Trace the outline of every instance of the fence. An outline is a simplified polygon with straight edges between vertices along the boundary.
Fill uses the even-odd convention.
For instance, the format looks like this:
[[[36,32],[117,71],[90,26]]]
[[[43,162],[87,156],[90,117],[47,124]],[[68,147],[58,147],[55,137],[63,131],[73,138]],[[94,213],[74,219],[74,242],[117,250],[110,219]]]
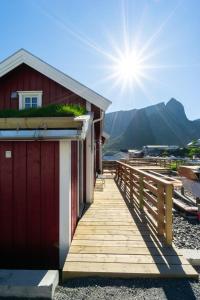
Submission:
[[[140,212],[144,212],[146,222],[147,222],[158,236],[163,237],[167,244],[171,246],[173,237],[172,230],[172,204],[173,184],[161,178],[157,178],[156,176],[149,174],[144,171],[135,168],[127,164],[120,162],[115,162],[116,172],[116,181],[119,186],[124,193],[130,204],[134,209],[136,211]]]

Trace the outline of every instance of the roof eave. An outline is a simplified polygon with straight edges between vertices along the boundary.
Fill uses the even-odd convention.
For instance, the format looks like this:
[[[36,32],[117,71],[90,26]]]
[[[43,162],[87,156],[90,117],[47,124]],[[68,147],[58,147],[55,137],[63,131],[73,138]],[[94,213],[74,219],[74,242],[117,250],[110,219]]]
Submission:
[[[25,50],[21,49],[15,53],[4,60],[0,64],[0,77],[1,77],[8,73],[23,63],[24,63],[46,76],[83,98],[92,104],[93,104],[104,110],[105,112],[111,103],[111,101],[107,99],[75,80],[70,77],[37,57]]]

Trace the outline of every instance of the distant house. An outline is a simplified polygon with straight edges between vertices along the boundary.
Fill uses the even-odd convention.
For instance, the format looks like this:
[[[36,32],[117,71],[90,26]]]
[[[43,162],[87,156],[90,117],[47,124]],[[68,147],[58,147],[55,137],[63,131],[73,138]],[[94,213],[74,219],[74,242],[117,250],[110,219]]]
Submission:
[[[107,161],[110,160],[116,160],[114,161],[124,159],[128,159],[128,154],[124,152],[120,152],[120,151],[118,152],[113,152],[115,153],[110,152],[106,152],[103,157],[103,160]]]
[[[188,148],[193,147],[200,147],[200,139],[198,139],[196,140],[192,141],[186,145],[188,146],[186,147],[190,147]]]
[[[164,152],[166,152],[166,151],[170,153],[179,149],[179,146],[173,145],[145,145],[147,146],[143,146],[143,151],[145,156],[149,155],[150,156],[155,156],[160,155]]]
[[[130,149],[129,148],[128,153],[129,159],[134,158],[142,158],[144,154],[142,150]]]
[[[0,267],[57,268],[62,267],[79,217],[85,204],[93,202],[93,190],[96,171],[101,168],[102,127],[105,109],[111,104],[108,100],[26,51],[22,49],[0,63],[0,110],[7,109],[18,109],[44,106],[54,103],[79,104],[85,107],[88,113],[81,117],[52,118],[4,119],[0,121],[0,226],[1,232]]]

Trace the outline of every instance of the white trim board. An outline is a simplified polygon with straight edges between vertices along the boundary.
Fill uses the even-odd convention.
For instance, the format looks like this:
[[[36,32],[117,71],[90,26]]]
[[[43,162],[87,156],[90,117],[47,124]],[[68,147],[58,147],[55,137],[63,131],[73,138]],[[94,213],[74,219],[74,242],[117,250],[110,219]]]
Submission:
[[[43,106],[42,105],[42,97],[43,91],[17,91],[17,92],[19,96],[19,109],[23,109],[25,107],[24,98],[25,97],[29,97],[27,96],[31,97],[33,96],[37,97],[38,102],[37,105],[39,107]]]
[[[84,99],[100,108],[105,111],[111,103],[110,101],[77,81],[45,62],[40,59],[24,49],[21,49],[15,53],[4,60],[0,64],[0,78],[6,74],[20,65],[24,63],[29,66],[51,79],[78,95]]]
[[[60,201],[59,210],[59,265],[61,269],[64,264],[71,242],[71,141],[60,141],[59,144],[59,196],[59,203]]]

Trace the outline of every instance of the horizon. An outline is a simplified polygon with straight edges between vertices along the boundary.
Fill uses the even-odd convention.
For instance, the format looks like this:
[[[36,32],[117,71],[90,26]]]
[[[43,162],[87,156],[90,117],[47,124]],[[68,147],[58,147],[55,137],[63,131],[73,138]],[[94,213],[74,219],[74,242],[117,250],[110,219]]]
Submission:
[[[136,1],[124,0],[96,1],[87,0],[74,3],[59,0],[55,6],[54,0],[46,1],[28,1],[23,0],[0,3],[0,14],[2,27],[7,29],[1,31],[0,36],[4,42],[1,46],[0,57],[1,61],[21,48],[25,48],[33,54],[112,101],[108,112],[124,110],[138,109],[164,102],[165,104],[172,98],[177,99],[184,107],[189,120],[200,119],[200,114],[197,108],[200,97],[199,85],[200,81],[200,43],[198,39],[200,31],[200,3],[194,0],[189,3],[185,0],[180,1],[146,0]],[[19,16],[23,11],[23,16],[19,20]]]

